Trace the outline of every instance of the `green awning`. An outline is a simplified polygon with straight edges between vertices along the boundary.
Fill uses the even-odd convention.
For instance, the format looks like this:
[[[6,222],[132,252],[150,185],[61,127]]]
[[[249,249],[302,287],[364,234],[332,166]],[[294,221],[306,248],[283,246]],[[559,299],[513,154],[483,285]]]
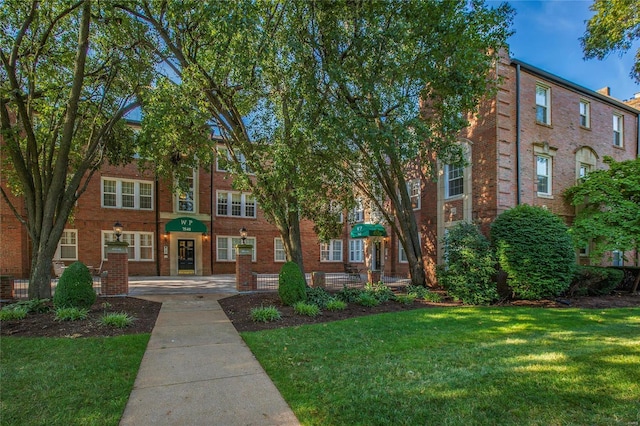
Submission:
[[[387,237],[386,229],[380,224],[356,224],[352,229],[350,234],[351,238],[366,238],[375,236],[378,237]]]
[[[181,217],[172,220],[165,225],[165,232],[189,232],[206,233],[207,229],[206,225],[202,222],[194,218],[188,217]]]

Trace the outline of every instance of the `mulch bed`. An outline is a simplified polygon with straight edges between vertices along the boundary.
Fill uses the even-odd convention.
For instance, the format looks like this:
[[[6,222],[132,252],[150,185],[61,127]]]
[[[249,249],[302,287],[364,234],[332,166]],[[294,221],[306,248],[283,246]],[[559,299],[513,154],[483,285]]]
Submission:
[[[81,321],[55,321],[53,312],[38,314],[32,313],[22,320],[3,321],[0,325],[0,336],[41,337],[65,337],[72,338],[117,336],[126,334],[151,333],[161,307],[161,303],[130,297],[98,297],[89,314],[88,319]],[[462,306],[461,304],[445,298],[443,302],[435,303],[416,301],[408,305],[395,302],[387,302],[375,307],[365,307],[350,303],[345,310],[336,312],[326,311],[314,318],[294,314],[292,307],[282,305],[276,292],[238,294],[218,301],[238,331],[253,331],[296,326],[340,320],[368,315],[417,309],[427,309],[435,307],[449,307]],[[531,306],[543,308],[566,308],[570,307],[599,309],[625,307],[640,307],[640,295],[620,292],[610,296],[590,297],[577,297],[566,299],[531,301],[507,301],[497,305],[503,306]],[[122,329],[101,325],[99,321],[105,312],[124,312],[136,318],[132,325]],[[282,314],[282,320],[266,323],[254,322],[250,316],[250,310],[257,307],[274,305]]]

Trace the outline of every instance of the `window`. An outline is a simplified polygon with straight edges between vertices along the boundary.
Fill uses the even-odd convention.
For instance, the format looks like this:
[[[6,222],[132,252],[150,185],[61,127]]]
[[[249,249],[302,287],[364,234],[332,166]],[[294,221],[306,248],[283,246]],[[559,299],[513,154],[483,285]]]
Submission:
[[[216,170],[218,171],[225,172],[229,171],[229,165],[233,160],[231,153],[227,147],[219,146],[217,149]],[[237,159],[241,165],[243,171],[251,174],[251,171],[246,164],[246,159],[245,155],[241,153],[236,151],[235,154]]]
[[[196,212],[195,207],[195,201],[194,197],[195,193],[195,172],[190,176],[185,178],[184,183],[183,181],[179,187],[177,198],[177,210],[180,212]]]
[[[64,230],[61,236],[56,253],[55,254],[54,259],[59,260],[77,260],[77,230]]]
[[[349,242],[349,262],[354,263],[360,263],[364,262],[364,245],[362,239],[350,239]]]
[[[586,101],[580,101],[579,107],[580,121],[580,126],[587,128],[591,127],[590,126],[590,103]]]
[[[216,240],[216,257],[217,261],[226,262],[234,262],[236,259],[236,252],[235,247],[243,242],[240,237],[222,236],[218,236]],[[256,262],[256,241],[255,237],[247,237],[245,243],[252,246],[252,261]]]
[[[342,240],[331,240],[327,243],[321,243],[320,248],[320,258],[321,262],[343,262],[342,249]]]
[[[154,234],[147,232],[125,232],[121,236],[121,241],[128,243],[128,255],[129,261],[154,261]],[[102,256],[105,261],[107,258],[107,248],[106,243],[117,240],[112,230],[106,231],[102,230],[103,251]]]
[[[551,158],[544,156],[536,156],[537,183],[537,191],[539,195],[551,195]]]
[[[286,260],[286,255],[282,238],[275,238],[274,241],[274,261],[277,262],[285,262]]]
[[[612,252],[612,266],[624,266],[624,252],[617,250],[616,250]]]
[[[579,248],[579,256],[582,257],[588,257],[590,252],[589,247],[589,245],[585,245],[585,246]]]
[[[356,223],[363,222],[364,220],[364,204],[362,199],[358,198],[356,201],[356,207],[352,210],[350,214],[351,220],[352,223]]]
[[[102,178],[102,207],[111,208],[153,210],[153,183],[146,181],[130,180],[107,178]]]
[[[617,114],[613,114],[613,145],[619,147],[623,147],[623,117]]]
[[[413,179],[407,183],[407,188],[413,210],[420,209],[421,203],[421,183],[420,179]]]
[[[586,177],[586,176],[589,172],[591,169],[591,165],[582,163],[580,163],[579,168],[578,175],[578,179],[580,180]]]
[[[536,85],[536,121],[540,123],[550,125],[550,88],[542,85]]]
[[[331,201],[329,206],[329,210],[331,214],[336,216],[338,223],[343,223],[344,221],[344,216],[342,206],[341,204],[335,201]]]
[[[464,194],[464,168],[461,166],[445,165],[444,171],[445,183],[445,198],[451,198],[460,195]]]
[[[579,182],[585,178],[589,172],[596,169],[597,165],[598,155],[592,148],[584,146],[576,151],[576,181]]]
[[[398,258],[400,263],[408,263],[408,259],[406,253],[402,244],[398,244],[399,249]]]
[[[225,191],[217,191],[217,215],[220,216],[244,217],[255,218],[256,216],[256,201],[253,195],[249,193],[244,193]]]

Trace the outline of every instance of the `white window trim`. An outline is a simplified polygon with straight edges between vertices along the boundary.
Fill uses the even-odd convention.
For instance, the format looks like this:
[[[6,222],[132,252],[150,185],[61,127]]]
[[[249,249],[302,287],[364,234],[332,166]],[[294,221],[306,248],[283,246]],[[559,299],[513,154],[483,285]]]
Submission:
[[[55,260],[70,261],[74,261],[78,260],[78,229],[64,229],[59,242],[53,259]],[[65,246],[71,247],[75,247],[75,256],[72,258],[62,258],[61,253],[62,255],[62,240],[64,233],[68,233],[75,234],[75,244],[65,244]]]
[[[121,179],[123,178],[106,177],[104,175],[101,179],[101,207],[109,209],[117,209],[138,210],[153,211],[154,207],[154,182],[147,180]],[[116,181],[116,191],[115,195],[116,199],[116,206],[106,206],[104,202],[105,191],[104,190],[104,181]],[[124,207],[122,201],[123,194],[122,191],[122,183],[124,182],[134,183],[134,207]],[[144,208],[140,207],[140,202],[142,197],[140,189],[141,184],[151,185],[151,192],[149,196],[150,200],[150,208]]]
[[[613,113],[612,128],[613,146],[620,148],[624,148],[624,118],[622,114]],[[618,133],[619,135],[619,144],[615,144],[615,134]],[[617,122],[618,128],[617,133],[615,127],[615,123]]]
[[[452,166],[448,164],[445,164],[443,172],[444,182],[444,199],[450,200],[464,197],[465,191],[465,167],[459,167],[462,171],[462,175],[461,177],[463,181],[461,194],[449,195],[450,189],[449,168]]]
[[[216,262],[236,262],[236,250],[235,246],[234,241],[237,241],[237,244],[240,244],[240,237],[236,236],[229,236],[221,235],[216,237]],[[252,262],[256,261],[256,237],[246,237],[245,244],[252,246]],[[219,240],[226,239],[227,243],[226,251],[227,257],[226,259],[220,258]]]
[[[551,156],[537,153],[535,156],[535,162],[536,184],[536,192],[539,197],[551,197],[553,194],[553,159]],[[548,175],[547,186],[548,192],[543,192],[539,191],[538,178],[538,158],[543,158],[547,160],[547,171]]]
[[[134,241],[134,254],[133,258],[129,257],[129,262],[155,262],[155,240],[153,232],[131,231],[124,231],[122,235],[133,235]],[[101,230],[102,252],[102,259],[107,260],[106,242],[115,241],[115,235],[113,230]],[[141,247],[140,243],[141,239],[141,235],[146,235],[150,236],[151,246],[150,245],[151,258],[147,259],[141,259]],[[123,241],[122,236],[120,241]]]
[[[365,263],[364,243],[362,239],[349,239],[349,263]],[[360,246],[358,250],[354,250],[354,246],[357,242]],[[356,258],[355,254],[360,254],[359,259]]]
[[[175,196],[175,208],[176,212],[189,213],[198,213],[198,200],[197,177],[197,171],[194,167],[192,174],[191,200],[186,201],[191,201],[192,205],[192,210],[186,210],[180,209],[180,197],[183,192],[179,189],[177,190]]]
[[[216,193],[216,204],[215,206],[216,216],[224,217],[243,218],[249,218],[253,219],[257,217],[257,201],[252,193],[244,192],[233,191],[217,190]],[[234,194],[241,196],[241,215],[232,215],[232,198]],[[219,213],[219,196],[225,194],[226,194],[227,205],[227,214],[223,214]],[[252,196],[253,200],[253,216],[246,216],[247,198]]]
[[[411,202],[414,211],[421,209],[421,198],[422,193],[421,188],[421,180],[418,178],[410,180],[406,183],[407,189]],[[413,193],[414,190],[418,190],[416,194]],[[414,198],[417,200],[415,203],[413,202]]]
[[[224,172],[228,173],[229,170],[222,167],[220,160],[221,156],[225,155],[227,162],[232,162],[231,154],[230,150],[225,146],[220,145],[215,149],[217,150],[216,163],[216,172]],[[248,167],[246,163],[246,158],[244,154],[236,151],[236,155],[238,159],[241,164],[242,170],[246,173],[250,174],[254,174]]]
[[[544,84],[540,83],[536,83],[535,97],[536,113],[536,122],[545,125],[551,125],[551,88]],[[545,97],[546,104],[544,105],[538,103],[537,97],[538,87],[544,90],[546,94]],[[546,109],[546,113],[544,119],[546,121],[539,121],[537,115],[537,106],[544,106]]]
[[[344,245],[342,240],[338,239],[332,239],[327,243],[320,243],[320,263],[342,263],[344,254]],[[340,242],[340,260],[333,260],[335,255],[334,246],[334,242]],[[328,250],[328,255],[329,259],[322,259],[323,245],[328,244]]]
[[[274,262],[278,263],[282,263],[286,262],[286,253],[284,247],[283,239],[278,237],[274,238]],[[279,253],[282,252],[283,258],[279,259],[277,254]],[[277,246],[279,241],[282,248],[281,249]]]
[[[356,198],[356,207],[353,208],[350,213],[350,222],[355,223],[359,223],[364,222],[365,214],[364,216],[365,211],[364,206],[364,201],[362,198],[358,198],[357,200]]]
[[[587,122],[583,126],[581,122],[580,122],[580,126],[584,128],[589,129],[591,128],[591,105],[589,101],[582,99],[584,100],[580,100],[579,105],[585,105],[585,121]],[[579,109],[579,111],[580,121],[581,121],[582,114]]]

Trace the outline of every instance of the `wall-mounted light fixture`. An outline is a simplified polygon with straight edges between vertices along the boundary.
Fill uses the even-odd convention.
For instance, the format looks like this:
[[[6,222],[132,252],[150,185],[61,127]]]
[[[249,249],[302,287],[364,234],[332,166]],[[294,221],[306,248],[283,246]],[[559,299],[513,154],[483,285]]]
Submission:
[[[123,232],[123,226],[118,220],[113,226],[113,230],[116,237],[116,241],[119,242],[120,242],[120,238]]]
[[[170,234],[168,231],[164,233],[163,237],[165,244],[169,239],[169,234]]]
[[[243,227],[239,230],[242,242],[243,246],[244,245],[247,237],[247,232],[246,228]]]
[[[202,235],[203,242],[204,241],[208,241],[208,239],[209,237],[207,232],[204,232]]]

